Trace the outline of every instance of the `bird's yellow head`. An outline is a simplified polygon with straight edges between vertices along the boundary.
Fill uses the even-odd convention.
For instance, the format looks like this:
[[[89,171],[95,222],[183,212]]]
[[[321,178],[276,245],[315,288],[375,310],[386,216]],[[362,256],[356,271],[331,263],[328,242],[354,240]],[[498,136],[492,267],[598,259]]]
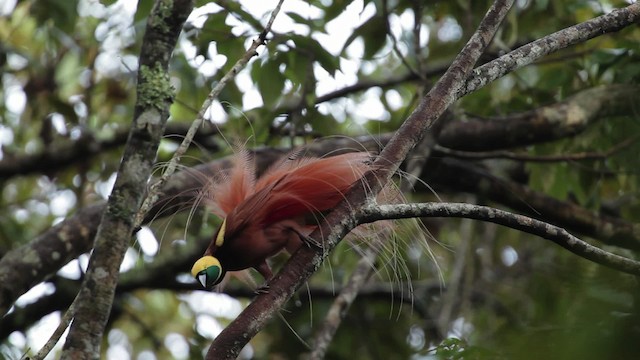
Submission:
[[[203,287],[209,289],[218,284],[224,277],[225,273],[218,259],[212,256],[204,256],[194,263],[191,272],[192,276],[201,283]],[[215,239],[215,246],[219,247],[223,246],[226,227],[226,217],[222,222]]]
[[[225,273],[218,259],[212,256],[204,256],[195,262],[192,268],[191,272],[192,276],[198,280],[205,288],[209,289],[218,284],[223,278]]]

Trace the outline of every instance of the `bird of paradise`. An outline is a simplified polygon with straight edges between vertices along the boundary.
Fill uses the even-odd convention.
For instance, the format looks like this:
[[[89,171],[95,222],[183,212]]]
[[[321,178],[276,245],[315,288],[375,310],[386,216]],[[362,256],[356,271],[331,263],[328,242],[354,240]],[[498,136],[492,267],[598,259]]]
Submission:
[[[191,270],[192,275],[206,288],[211,288],[222,281],[227,271],[237,271],[254,268],[268,281],[273,274],[266,260],[285,249],[290,255],[304,243],[318,245],[307,236],[318,227],[318,219],[341,201],[349,190],[371,167],[371,156],[367,153],[350,153],[324,158],[313,158],[289,156],[272,166],[260,178],[256,178],[255,167],[247,151],[242,150],[235,154],[231,171],[208,185],[203,196],[212,212],[223,220],[201,259],[196,261]]]

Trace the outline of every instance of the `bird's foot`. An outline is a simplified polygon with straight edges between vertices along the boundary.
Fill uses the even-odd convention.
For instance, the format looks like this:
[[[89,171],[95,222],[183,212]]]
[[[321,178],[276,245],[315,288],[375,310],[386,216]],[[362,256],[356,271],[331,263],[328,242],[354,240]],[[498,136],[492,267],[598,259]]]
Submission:
[[[292,227],[291,226],[290,230],[296,233],[300,239],[306,246],[310,248],[312,247],[318,249],[323,249],[323,244],[317,241],[309,236],[302,233],[296,229]]]
[[[256,295],[266,294],[269,293],[270,288],[268,284],[269,283],[265,283],[261,285],[254,291]]]

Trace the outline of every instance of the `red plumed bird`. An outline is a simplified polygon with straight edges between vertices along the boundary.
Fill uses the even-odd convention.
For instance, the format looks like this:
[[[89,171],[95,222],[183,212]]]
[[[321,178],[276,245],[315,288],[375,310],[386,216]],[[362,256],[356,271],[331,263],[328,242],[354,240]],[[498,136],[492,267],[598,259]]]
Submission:
[[[371,160],[368,153],[350,153],[324,158],[285,158],[271,168],[260,178],[256,179],[254,165],[246,151],[240,151],[235,155],[233,167],[227,175],[211,183],[203,195],[214,214],[224,219],[221,225],[204,254],[193,266],[192,275],[206,288],[211,288],[222,280],[226,272],[255,268],[267,281],[273,276],[267,260],[285,248],[290,254],[298,249],[316,227],[323,213],[336,206],[355,182],[370,168]]]

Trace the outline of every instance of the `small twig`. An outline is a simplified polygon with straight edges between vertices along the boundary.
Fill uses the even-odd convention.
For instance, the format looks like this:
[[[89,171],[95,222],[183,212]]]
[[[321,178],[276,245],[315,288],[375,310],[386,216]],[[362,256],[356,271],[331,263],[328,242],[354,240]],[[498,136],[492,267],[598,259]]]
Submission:
[[[460,241],[455,250],[455,256],[448,280],[446,290],[442,296],[442,305],[436,322],[440,335],[445,336],[449,333],[449,329],[452,316],[455,307],[457,307],[460,290],[461,291],[465,268],[469,263],[468,259],[469,251],[473,234],[474,222],[469,219],[463,219],[460,228]],[[472,200],[474,196],[468,195],[466,200]]]
[[[359,223],[368,223],[380,220],[419,217],[450,217],[467,218],[490,222],[502,225],[550,240],[579,256],[610,268],[637,276],[640,275],[640,262],[636,261],[611,253],[589,244],[571,234],[563,228],[525,216],[489,207],[462,203],[415,203],[413,204],[383,205],[369,205],[361,209],[358,217]]]
[[[421,41],[421,35],[420,35],[422,23],[422,15],[423,3],[418,0],[414,0],[412,6],[413,6],[414,20],[413,34],[414,46],[414,51],[416,59],[417,67],[418,74],[423,81],[426,80],[426,74],[424,74],[424,60],[422,56]]]
[[[382,0],[382,8],[383,12],[382,15],[385,20],[385,26],[387,34],[391,39],[393,51],[410,73],[413,74],[419,78],[422,78],[422,74],[414,69],[408,62],[407,60],[400,50],[398,46],[398,41],[394,35],[391,31],[389,20],[388,4],[387,0]]]
[[[551,162],[574,161],[597,160],[604,160],[632,145],[640,139],[640,135],[636,135],[625,140],[603,152],[588,152],[560,155],[536,155],[522,154],[506,151],[499,151],[477,152],[455,150],[438,145],[433,145],[435,150],[454,157],[468,159],[506,159],[533,162]]]
[[[48,355],[58,342],[60,338],[65,331],[69,326],[75,314],[75,309],[77,302],[78,294],[62,317],[60,323],[43,347],[39,350],[37,354],[32,357],[32,360],[39,360],[44,359]]]
[[[348,281],[331,306],[320,329],[316,333],[312,342],[313,348],[309,358],[311,360],[319,360],[323,359],[330,344],[336,332],[349,308],[372,273],[374,268],[373,265],[377,255],[373,249],[367,248]]]
[[[150,187],[148,195],[139,210],[136,216],[134,229],[139,227],[147,213],[158,199],[160,195],[160,190],[167,180],[176,170],[181,158],[187,150],[198,129],[202,124],[206,113],[227,84],[247,65],[251,58],[258,55],[256,51],[258,47],[266,43],[266,38],[278,13],[280,10],[284,0],[280,0],[273,11],[269,20],[264,29],[252,43],[245,53],[222,78],[211,91],[204,102],[196,118],[191,125],[181,144],[176,150],[172,158],[168,163],[161,177]]]

